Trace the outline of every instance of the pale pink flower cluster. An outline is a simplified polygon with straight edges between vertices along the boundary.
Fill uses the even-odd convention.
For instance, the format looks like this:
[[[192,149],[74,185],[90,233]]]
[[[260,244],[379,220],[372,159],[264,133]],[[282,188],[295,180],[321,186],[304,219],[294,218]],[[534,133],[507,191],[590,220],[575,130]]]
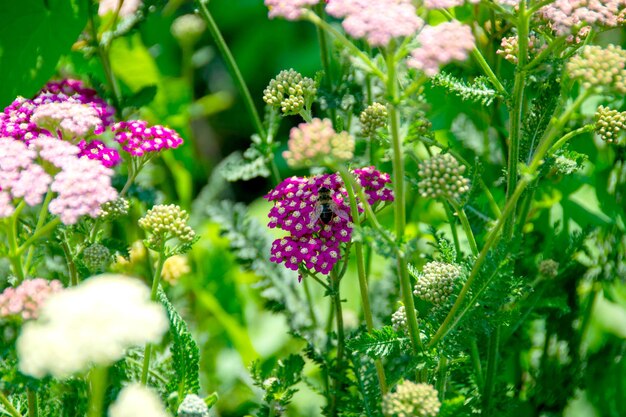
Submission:
[[[496,3],[498,3],[502,5],[512,7],[516,7],[519,5],[520,1],[521,0],[496,0]]]
[[[283,156],[287,161],[290,166],[304,166],[314,164],[317,159],[328,157],[339,160],[347,160],[353,157],[355,144],[354,139],[349,133],[345,132],[338,133],[334,130],[330,120],[314,118],[310,123],[303,123],[291,129],[288,144],[288,150],[283,152]]]
[[[115,13],[119,8],[119,17],[127,17],[134,14],[140,6],[142,2],[141,0],[100,0],[98,12],[99,16],[103,16],[110,12]]]
[[[63,287],[60,281],[56,280],[51,281],[41,278],[30,279],[23,281],[18,287],[14,288],[9,287],[0,294],[0,318],[6,318],[12,316],[20,316],[25,320],[34,319],[38,317],[39,309],[51,294],[60,291]]]
[[[508,61],[516,65],[518,61],[519,45],[519,39],[517,35],[516,36],[506,37],[502,39],[500,48],[495,52]],[[530,35],[528,42],[528,58],[538,53],[546,47],[546,45],[542,43],[540,39],[533,35]]]
[[[411,52],[412,57],[408,61],[408,65],[414,68],[421,70],[428,76],[433,76],[438,73],[440,66],[455,61],[462,61],[466,59],[475,45],[475,40],[470,27],[457,21],[452,21],[433,26],[426,26],[416,38],[421,46]]]
[[[102,121],[99,116],[97,111],[93,106],[81,103],[71,98],[64,102],[54,102],[43,104],[37,107],[32,115],[31,120],[39,127],[53,134],[59,134],[61,139],[74,142],[78,139],[94,133],[98,134],[103,132]]]
[[[269,18],[282,17],[288,20],[298,20],[307,6],[312,6],[318,4],[320,0],[265,0],[265,4],[269,10]]]
[[[465,3],[465,0],[424,0],[424,6],[428,9],[439,9],[450,8],[454,7],[461,6]],[[469,0],[468,3],[475,4],[480,2],[480,0]]]
[[[41,203],[45,194],[50,190],[58,194],[51,201],[49,207],[50,212],[59,216],[64,224],[75,224],[79,217],[85,215],[98,216],[101,204],[117,198],[117,192],[111,185],[112,170],[103,166],[99,161],[78,157],[79,148],[67,142],[45,136],[41,136],[28,144],[12,138],[0,138],[0,218],[12,215],[14,211],[14,200],[22,199],[30,207]],[[47,173],[44,167],[55,168]]]
[[[370,45],[385,47],[393,38],[411,36],[423,26],[423,20],[417,16],[415,7],[410,0],[329,0],[326,9],[327,13],[335,17],[344,18],[342,23],[343,27],[348,34],[356,38],[365,38]]]
[[[616,27],[624,23],[626,5],[626,1],[622,0],[555,0],[554,2],[540,9],[539,14],[544,19],[548,21],[550,26],[555,33],[560,36],[565,36],[575,34],[581,27],[586,26]]]

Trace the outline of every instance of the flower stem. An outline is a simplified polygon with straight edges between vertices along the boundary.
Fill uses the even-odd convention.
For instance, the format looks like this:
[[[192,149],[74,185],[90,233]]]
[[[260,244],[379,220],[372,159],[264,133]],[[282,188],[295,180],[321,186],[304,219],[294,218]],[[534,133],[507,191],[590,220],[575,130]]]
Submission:
[[[19,412],[13,405],[1,390],[0,391],[0,404],[2,404],[5,410],[8,412],[11,417],[23,417]]]
[[[195,2],[198,6],[200,13],[207,22],[207,27],[213,38],[220,52],[239,91],[243,98],[247,110],[257,132],[264,142],[267,138],[267,133],[262,123],[253,101],[249,90],[244,80],[237,64],[218,27],[206,5],[207,0],[196,0]]]
[[[151,296],[150,300],[154,301],[156,300],[159,286],[160,279],[164,263],[167,258],[165,251],[165,246],[163,246],[159,252],[159,256],[152,281]],[[141,377],[141,384],[145,386],[147,382],[148,375],[152,350],[153,347],[151,343],[147,343],[145,348],[143,365]]]
[[[304,279],[302,283],[304,288],[305,295],[313,328],[317,328],[317,317],[315,312],[314,305],[309,285],[308,280]]]
[[[463,209],[457,202],[450,198],[449,202],[452,206],[461,222],[463,228],[467,238],[473,255],[477,256],[479,252],[474,235],[467,217]]]
[[[488,417],[491,413],[491,403],[495,379],[496,379],[499,346],[500,342],[500,334],[501,326],[497,325],[490,337],[488,353],[486,375],[483,393],[483,404],[482,415]]]
[[[48,191],[45,197],[41,208],[39,212],[38,219],[33,235],[36,235],[43,226],[48,214],[48,206],[53,196],[52,191]],[[32,259],[34,255],[34,246],[29,247],[24,267],[24,269],[28,275],[28,273]]]
[[[66,261],[68,267],[69,279],[69,286],[77,286],[79,282],[77,269],[75,263],[73,259],[73,254],[69,245],[67,241],[67,237],[65,234],[61,243],[61,247],[65,255]]]
[[[342,388],[342,382],[339,376],[343,374],[343,367],[345,347],[345,338],[343,318],[340,291],[340,280],[336,277],[338,276],[334,268],[331,272],[331,282],[333,287],[332,300],[335,310],[335,315],[337,331],[337,352],[335,360],[335,371],[334,390],[331,401],[330,410],[330,416],[337,416],[339,394]]]
[[[89,375],[90,387],[90,393],[88,417],[102,417],[102,413],[103,409],[108,377],[108,368],[103,366],[96,366],[91,370]]]
[[[476,383],[479,389],[482,389],[484,384],[482,367],[480,359],[480,355],[477,344],[476,339],[471,339],[470,351],[472,363],[474,368],[474,372],[476,380]]]
[[[17,278],[19,283],[23,281],[25,277],[21,259],[21,254],[18,247],[17,236],[17,224],[19,216],[24,206],[22,201],[15,210],[12,216],[8,220],[7,234],[9,251],[8,256],[11,266],[13,272]]]
[[[456,257],[457,261],[461,261],[462,255],[458,233],[455,223],[456,223],[453,213],[448,204],[444,202],[444,206],[450,227],[451,231],[456,252]]]
[[[35,391],[28,387],[27,391],[28,413],[28,417],[38,417],[38,404],[37,395]]]

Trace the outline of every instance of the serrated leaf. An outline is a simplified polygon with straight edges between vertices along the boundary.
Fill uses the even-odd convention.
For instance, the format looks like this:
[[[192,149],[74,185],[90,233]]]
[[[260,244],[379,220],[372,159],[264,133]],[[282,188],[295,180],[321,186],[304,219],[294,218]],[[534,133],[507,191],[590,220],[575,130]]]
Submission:
[[[368,356],[374,359],[378,359],[389,355],[400,350],[404,349],[409,346],[409,339],[396,333],[391,326],[386,326],[382,328],[373,330],[371,333],[363,333],[352,339],[347,344],[348,348],[354,351]]]

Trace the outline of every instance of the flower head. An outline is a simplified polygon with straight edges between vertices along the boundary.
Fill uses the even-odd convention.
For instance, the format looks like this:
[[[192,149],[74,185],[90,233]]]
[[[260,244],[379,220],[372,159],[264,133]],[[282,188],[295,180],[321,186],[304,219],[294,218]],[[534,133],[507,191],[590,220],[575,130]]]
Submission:
[[[382,406],[384,417],[435,417],[439,412],[441,404],[438,398],[438,392],[433,386],[425,383],[415,383],[405,380],[398,384],[395,392],[390,392],[384,396]]]
[[[191,244],[196,240],[196,235],[193,229],[187,225],[189,214],[178,206],[173,204],[169,205],[154,205],[138,223],[140,227],[150,234],[148,241],[151,246],[159,247],[167,241],[171,239],[176,238],[184,243]]]
[[[300,18],[306,7],[318,4],[321,0],[265,0],[265,4],[269,10],[269,18],[282,17],[288,20],[296,20]]]
[[[428,76],[433,76],[439,72],[439,67],[453,61],[465,61],[475,45],[475,40],[470,27],[457,21],[453,21],[440,24],[436,26],[426,26],[417,37],[420,44],[418,48],[413,50],[407,64],[414,68],[421,70]]]
[[[62,290],[62,285],[60,281],[56,280],[51,281],[41,278],[34,278],[36,279],[25,280],[16,288],[7,287],[0,295],[0,318],[5,318],[13,316],[18,316],[25,320],[36,319],[43,304],[52,294]]]
[[[121,144],[123,150],[136,157],[157,153],[163,150],[178,148],[184,141],[177,132],[172,129],[158,125],[149,127],[146,121],[137,120],[128,122],[124,121],[117,123],[111,127],[115,134],[115,141]]]
[[[163,265],[161,276],[165,281],[172,285],[176,283],[181,277],[189,273],[191,270],[187,256],[183,255],[175,255],[166,259]]]
[[[79,138],[83,138],[94,133],[98,133],[102,131],[102,122],[95,108],[87,104],[83,104],[71,98],[66,101],[46,103],[39,106],[34,110],[31,120],[34,123],[40,128],[46,130],[51,133],[58,133],[62,139],[74,142]]]
[[[169,326],[168,320],[162,306],[150,300],[150,290],[138,280],[118,275],[101,275],[87,280],[75,287],[66,289],[51,296],[40,311],[40,316],[38,320],[26,323],[17,342],[20,372],[38,378],[49,374],[58,378],[65,378],[77,372],[86,370],[91,364],[108,365],[122,358],[128,348],[149,343],[157,343]]]
[[[558,275],[559,267],[559,263],[552,259],[544,259],[539,265],[539,273],[543,276],[547,278],[553,278]]]
[[[374,102],[362,111],[359,117],[361,123],[362,135],[369,137],[374,136],[377,130],[386,126],[387,122],[388,114],[386,106],[377,102]]]
[[[419,165],[418,175],[422,178],[418,184],[420,194],[424,197],[437,198],[446,198],[459,199],[461,195],[469,190],[469,180],[463,176],[465,170],[465,166],[460,164],[451,154],[438,154],[427,160],[422,161]]]
[[[457,265],[434,261],[426,264],[423,269],[423,273],[419,275],[417,283],[415,284],[413,293],[418,297],[434,304],[441,304],[451,295],[457,282],[462,274],[461,268]]]
[[[306,107],[310,106],[314,99],[317,91],[315,83],[311,78],[305,77],[293,69],[281,71],[268,85],[263,92],[263,100],[269,105],[275,107],[280,108],[283,113],[288,115],[293,114],[297,114]]]
[[[177,410],[178,417],[209,417],[209,409],[207,405],[203,399],[194,394],[187,394]]]
[[[124,198],[120,198],[104,203],[101,207],[100,213],[100,217],[104,220],[113,220],[120,217],[125,216],[128,212],[130,206],[128,200]]]
[[[194,14],[186,14],[175,19],[171,27],[171,33],[182,45],[194,45],[206,29],[206,25],[204,21],[201,17]]]
[[[316,118],[309,123],[303,123],[298,126],[291,129],[288,145],[289,150],[283,152],[283,156],[287,161],[289,165],[294,167],[301,166],[310,166],[323,159],[329,157],[335,160],[348,160],[353,157],[354,149],[354,139],[349,133],[345,132],[338,133],[333,129],[331,121],[328,119],[321,120]]]
[[[85,157],[90,159],[99,161],[104,167],[111,168],[117,165],[121,162],[121,158],[117,150],[108,147],[101,141],[97,140],[93,140],[89,142],[82,140],[78,144],[80,151],[78,155],[80,157]]]
[[[396,332],[401,332],[408,333],[408,324],[405,306],[401,305],[391,316],[391,322],[392,326]],[[415,314],[417,315],[417,310],[415,310]]]
[[[621,132],[626,129],[626,112],[620,112],[604,106],[599,106],[595,115],[595,129],[597,134],[599,135],[601,139],[608,143],[616,143]]]
[[[465,0],[424,0],[424,6],[428,9],[440,9],[451,8],[461,6],[465,3]],[[468,2],[472,4],[479,3],[479,0],[469,0]]]
[[[415,8],[410,0],[379,0],[375,1],[365,0],[329,0],[326,9],[327,13],[338,18],[344,18],[342,25],[348,34],[356,38],[365,38],[370,45],[383,47],[388,45],[393,38],[410,36],[423,26],[423,20],[418,17]]]
[[[586,26],[596,26],[608,28],[615,27],[623,23],[624,15],[624,11],[626,4],[621,0],[556,0],[541,8],[538,13],[543,19],[547,21],[552,30],[559,36],[576,34],[580,29]]]
[[[519,40],[518,36],[510,36],[502,39],[500,48],[498,49],[496,53],[508,61],[514,64],[518,63]],[[542,45],[540,39],[533,35],[530,35],[528,41],[528,54],[529,56],[536,54],[546,47],[546,44]]]
[[[622,94],[626,94],[626,51],[620,47],[610,44],[605,48],[593,45],[584,47],[579,55],[573,56],[566,66],[566,69],[572,79],[580,80],[582,86],[588,89],[593,88],[604,88],[615,91]]]
[[[108,414],[109,417],[167,417],[171,416],[166,411],[157,393],[153,390],[136,383],[134,383],[121,390],[113,404],[109,407]]]
[[[111,253],[108,248],[103,245],[98,243],[94,243],[86,248],[85,249],[82,254],[83,258],[83,262],[88,269],[92,272],[99,272],[105,268],[111,261],[112,257]]]

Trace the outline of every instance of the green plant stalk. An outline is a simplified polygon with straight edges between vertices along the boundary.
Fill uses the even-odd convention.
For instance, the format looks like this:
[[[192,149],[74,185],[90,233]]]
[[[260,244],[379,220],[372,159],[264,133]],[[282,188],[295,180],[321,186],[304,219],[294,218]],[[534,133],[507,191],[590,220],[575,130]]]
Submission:
[[[389,127],[393,150],[393,167],[395,210],[395,218],[396,246],[403,241],[406,223],[404,175],[404,159],[402,145],[399,130],[399,116],[396,108],[398,96],[396,74],[396,64],[393,51],[393,41],[387,54],[387,94],[391,101],[388,105],[388,113]],[[414,353],[419,354],[423,348],[413,300],[412,288],[408,272],[406,256],[401,250],[397,252],[397,267],[403,301],[405,307],[410,337]]]
[[[368,333],[372,332],[374,328],[373,317],[369,300],[368,281],[365,266],[363,250],[363,246],[361,242],[354,242],[360,292],[362,307]],[[350,176],[345,167],[341,167],[340,173],[348,194],[351,212],[351,216],[354,222],[358,222],[359,215],[356,197],[349,177]],[[383,396],[387,391],[387,387],[383,364],[380,360],[376,360],[375,363],[379,385]]]
[[[36,392],[31,389],[32,388],[27,388],[27,392],[28,412],[28,417],[38,417],[38,403],[37,396]]]
[[[19,216],[26,204],[22,201],[16,208],[13,214],[9,217],[7,227],[8,248],[9,250],[8,256],[11,266],[13,272],[17,278],[19,283],[23,281],[25,277],[21,258],[21,254],[19,251],[17,237],[17,224]]]
[[[307,280],[303,278],[303,282],[302,282],[309,312],[309,313],[311,317],[312,325],[315,329],[317,326],[317,317],[314,309],[314,305],[310,289],[310,287]]]
[[[488,353],[486,375],[485,384],[483,392],[483,404],[482,415],[487,416],[491,415],[491,403],[493,391],[497,370],[501,326],[497,325],[490,338]]]
[[[0,402],[11,417],[23,417],[19,412],[13,405],[1,390],[0,391]]]
[[[444,202],[444,206],[450,227],[455,247],[456,253],[456,261],[462,261],[462,255],[460,243],[456,226],[456,221],[454,217],[453,213],[448,204]]]
[[[476,340],[472,338],[471,342],[470,349],[471,358],[474,369],[474,373],[476,378],[476,382],[479,389],[482,389],[484,385],[482,366],[481,364],[480,355],[477,344]]]
[[[440,399],[442,402],[445,398],[445,392],[447,383],[448,363],[448,359],[442,355],[439,361],[437,382],[436,387]]]
[[[52,191],[48,191],[45,197],[41,208],[38,215],[38,218],[35,229],[32,234],[35,234],[42,228],[46,219],[48,211],[48,206],[53,196]],[[34,255],[34,247],[31,246],[28,251],[26,259],[24,266],[24,270],[28,273],[32,259]]]
[[[479,252],[475,238],[468,219],[463,209],[457,202],[452,199],[448,199],[449,203],[454,209],[457,215],[460,220],[465,233],[468,240],[471,251],[474,256],[477,256]]]
[[[566,135],[565,135],[556,142],[553,145],[548,152],[548,155],[552,155],[571,139],[576,136],[585,133],[594,131],[595,127],[593,124],[589,124],[582,127],[567,133]]]
[[[327,22],[311,11],[307,10],[302,15],[303,18],[320,27],[328,33],[330,33],[338,41],[353,53],[357,57],[369,68],[371,72],[384,82],[386,82],[387,78],[383,72],[375,66],[368,56],[363,53],[360,49]]]
[[[60,218],[55,217],[46,224],[36,231],[25,241],[21,244],[17,250],[18,255],[22,255],[26,249],[27,249],[38,239],[46,235],[56,228],[61,222]]]
[[[76,286],[79,282],[77,269],[73,259],[73,255],[68,243],[67,242],[65,234],[61,242],[61,246],[65,256],[68,268],[69,278],[69,282],[70,286]]]
[[[102,417],[108,377],[108,368],[103,366],[96,366],[91,370],[89,375],[90,391],[88,417]]]
[[[336,375],[341,375],[344,366],[345,342],[345,336],[340,291],[340,281],[337,277],[335,269],[331,270],[331,280],[333,287],[332,302],[334,306],[337,331],[337,352],[335,360],[335,371]],[[339,379],[335,379],[334,383],[335,385],[331,403],[331,416],[337,416],[338,400],[338,393],[341,388]]]
[[[167,258],[165,251],[165,247],[164,243],[159,252],[159,256],[156,267],[154,273],[152,282],[151,295],[150,300],[155,301],[156,300],[159,286],[160,279],[164,263]],[[151,343],[147,343],[145,347],[143,365],[141,377],[141,384],[145,386],[147,382],[148,375],[152,350],[153,347]]]
[[[518,19],[517,25],[519,44],[517,57],[518,61],[515,77],[510,115],[507,172],[507,183],[506,196],[508,201],[515,191],[518,179],[518,168],[520,144],[522,132],[522,125],[524,98],[524,92],[526,84],[526,72],[525,68],[528,54],[529,17],[526,13],[526,2],[522,1],[519,6]],[[505,237],[509,239],[513,236],[515,221],[516,207],[513,205],[511,218],[505,223],[504,232]]]
[[[263,141],[267,141],[267,133],[262,123],[253,101],[249,90],[245,82],[237,64],[218,27],[206,5],[207,0],[197,0],[195,1],[200,11],[200,13],[207,23],[207,27],[213,38],[220,52],[239,91],[243,98],[245,106],[253,123],[255,129]]]

